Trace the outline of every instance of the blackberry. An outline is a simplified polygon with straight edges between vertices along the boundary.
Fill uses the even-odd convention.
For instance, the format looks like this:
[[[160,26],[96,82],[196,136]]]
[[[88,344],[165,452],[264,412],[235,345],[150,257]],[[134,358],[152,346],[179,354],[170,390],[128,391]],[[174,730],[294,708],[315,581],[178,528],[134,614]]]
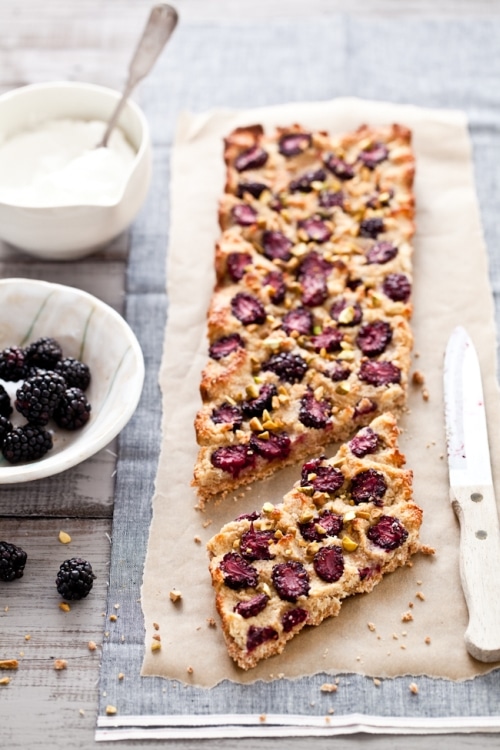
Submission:
[[[16,408],[32,425],[46,425],[51,417],[66,389],[66,383],[62,376],[52,371],[48,371],[27,378],[17,391],[15,404]]]
[[[81,558],[72,558],[65,561],[61,564],[55,581],[58,593],[65,599],[70,600],[75,600],[87,597],[93,586],[93,582],[96,577],[93,572],[91,564],[87,561]]]
[[[10,581],[23,576],[24,569],[27,559],[27,554],[22,548],[4,541],[0,541],[0,580],[5,581]]]
[[[25,358],[27,366],[33,366],[46,369],[53,369],[58,361],[62,358],[62,350],[60,344],[54,339],[50,337],[42,337],[33,342],[25,348]]]
[[[85,395],[81,389],[76,387],[65,389],[53,414],[54,420],[59,427],[69,430],[74,430],[82,428],[90,418],[91,406]]]
[[[12,429],[5,437],[2,449],[2,454],[8,462],[14,464],[38,459],[44,456],[53,446],[52,437],[48,431],[34,425],[28,424],[23,426]]]
[[[21,347],[15,346],[11,346],[0,351],[0,378],[6,381],[17,381],[22,379],[26,376],[27,370],[24,351]]]
[[[0,448],[4,444],[5,438],[8,433],[12,431],[13,427],[12,423],[8,419],[2,415],[0,415]]]
[[[9,417],[13,410],[8,392],[4,388],[0,383],[0,415],[4,417]]]
[[[88,388],[91,378],[90,368],[84,363],[72,357],[67,357],[60,360],[54,365],[54,371],[61,375],[64,379],[68,387],[75,387],[84,391]]]

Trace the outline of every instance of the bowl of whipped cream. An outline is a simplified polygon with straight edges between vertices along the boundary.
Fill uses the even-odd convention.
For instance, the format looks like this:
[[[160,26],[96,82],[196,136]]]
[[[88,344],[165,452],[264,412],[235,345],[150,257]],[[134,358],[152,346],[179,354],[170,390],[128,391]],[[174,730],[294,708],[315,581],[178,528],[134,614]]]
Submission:
[[[99,145],[108,121],[120,98],[120,92],[101,86],[79,82],[51,82],[23,86],[0,96],[0,239],[34,256],[55,260],[69,260],[83,257],[105,246],[130,226],[145,201],[151,181],[151,144],[148,123],[141,109],[129,98],[105,148]]]

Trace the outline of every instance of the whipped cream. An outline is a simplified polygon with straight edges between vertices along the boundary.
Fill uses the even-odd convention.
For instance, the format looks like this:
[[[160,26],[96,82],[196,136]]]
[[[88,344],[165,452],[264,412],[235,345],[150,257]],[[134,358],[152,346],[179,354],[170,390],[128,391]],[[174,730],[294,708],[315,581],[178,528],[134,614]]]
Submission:
[[[0,202],[26,207],[50,207],[76,205],[112,205],[120,199],[136,153],[119,128],[114,128],[106,148],[96,148],[105,131],[106,123],[96,120],[55,119],[42,122],[30,129],[6,138],[0,134]]]

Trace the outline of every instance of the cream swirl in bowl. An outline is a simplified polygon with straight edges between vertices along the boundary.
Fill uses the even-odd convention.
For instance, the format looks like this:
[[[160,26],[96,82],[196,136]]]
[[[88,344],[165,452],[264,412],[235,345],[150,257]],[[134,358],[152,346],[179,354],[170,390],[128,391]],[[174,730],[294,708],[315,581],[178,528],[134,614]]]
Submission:
[[[0,163],[3,167],[0,177],[0,239],[41,258],[67,260],[83,257],[105,245],[126,229],[134,219],[143,204],[148,192],[151,178],[151,146],[148,123],[140,108],[130,99],[126,103],[109,149],[96,148],[107,121],[120,97],[119,92],[92,84],[72,82],[55,82],[25,86],[0,96]]]

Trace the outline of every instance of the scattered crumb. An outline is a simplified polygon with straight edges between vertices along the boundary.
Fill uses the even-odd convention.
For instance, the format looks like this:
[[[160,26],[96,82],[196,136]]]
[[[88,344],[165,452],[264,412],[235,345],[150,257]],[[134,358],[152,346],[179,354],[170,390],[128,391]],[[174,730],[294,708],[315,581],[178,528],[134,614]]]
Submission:
[[[124,679],[124,673],[120,672],[117,677],[120,681]]]
[[[114,715],[117,713],[117,709],[115,706],[111,705],[107,705],[105,710],[107,715]]]
[[[70,605],[66,602],[62,602],[59,604],[59,608],[63,611],[68,613],[71,609]]]
[[[422,580],[417,580],[417,582],[416,582],[418,586],[421,586],[422,584]]]
[[[85,713],[84,709],[79,709],[79,715],[83,717],[85,714]]]
[[[24,637],[25,641],[29,641],[31,639],[31,635],[30,634],[26,634]]]
[[[374,623],[370,622],[368,622],[367,625],[369,630],[373,632],[376,629]]]
[[[334,714],[334,710],[333,708],[329,708],[328,711],[328,713],[331,714],[329,715]]]
[[[259,720],[262,722],[266,722],[267,719],[266,714],[262,714],[259,716]]]
[[[24,657],[25,653],[24,655],[24,651],[20,651],[19,654],[19,656]]]
[[[373,680],[373,684],[377,687],[379,687],[381,684],[381,680],[377,678],[374,678]]]
[[[321,692],[329,693],[334,692],[336,692],[338,689],[337,685],[332,683],[323,683],[320,688]]]
[[[95,642],[93,641],[89,641],[87,645],[89,651],[95,651],[97,647]]]
[[[125,637],[122,633],[121,638],[121,639],[122,644],[125,640]]]
[[[402,644],[400,647],[400,649],[405,650],[406,650],[407,646],[406,648],[406,645]]]
[[[104,635],[106,636],[104,637],[109,637],[109,633],[110,635],[109,631],[105,631]]]
[[[402,635],[403,637],[407,636],[407,631],[402,631]]]
[[[191,675],[192,673],[193,675],[194,670],[192,666],[188,666],[186,672],[187,670],[187,673]]]
[[[399,638],[399,637],[395,632],[394,634],[393,632],[392,637],[394,640],[398,640]]]
[[[152,638],[157,641],[161,641],[161,637],[159,633],[154,633],[156,634],[153,634]]]
[[[118,618],[117,617],[115,614],[113,614],[109,616],[109,620],[113,622],[116,622]]]
[[[408,611],[401,615],[401,618],[402,622],[408,622],[413,621],[414,618],[412,613]]]
[[[425,637],[424,641],[428,646],[431,642],[431,640],[430,636],[426,636],[426,639]]]
[[[418,591],[415,595],[416,597],[422,601],[426,600],[425,599],[425,595],[420,591]]]
[[[63,659],[56,659],[54,662],[54,669],[58,671],[63,670],[67,668],[67,661]]]
[[[414,607],[414,604],[411,600],[408,604],[408,606],[410,609]]]
[[[9,606],[5,606],[4,609],[5,612],[8,612],[9,610]]]
[[[428,401],[430,396],[428,390],[424,388],[422,391],[422,397],[424,401]]]
[[[201,538],[197,535],[195,536],[194,537],[194,542],[198,544],[201,544]]]
[[[412,568],[413,566],[413,561],[409,560],[406,564],[407,567]]]
[[[0,669],[9,670],[14,670],[18,668],[19,664],[17,660],[18,659],[6,659],[4,660],[0,660]]]
[[[182,598],[182,593],[179,591],[174,589],[170,591],[169,596],[172,602],[174,602],[174,603],[178,601]]]
[[[60,543],[65,544],[69,544],[72,540],[71,536],[67,533],[61,530],[58,537]]]
[[[434,548],[429,546],[430,545],[421,545],[419,550],[422,554],[429,555],[433,555],[435,554],[435,550]]]
[[[202,525],[204,529],[205,528],[206,528],[212,524],[214,522],[210,519],[205,520]]]
[[[328,725],[330,722],[331,721],[329,716],[325,716],[325,721]]]
[[[414,694],[417,694],[419,691],[418,685],[414,682],[412,682],[411,684],[410,682],[409,688],[410,692]]]
[[[157,622],[153,622],[153,627],[155,630],[159,630],[160,627],[158,623]]]
[[[120,608],[120,604],[119,603],[115,603],[114,605],[114,609],[117,610]]]
[[[151,647],[151,651],[154,652],[159,651],[161,648],[161,644],[160,642],[155,640],[155,641],[152,642]]]
[[[0,679],[0,685],[8,685],[10,682],[10,678],[8,677],[4,677]]]
[[[425,381],[425,377],[423,373],[419,370],[417,370],[413,373],[412,378],[412,380],[413,384],[418,385],[423,385]]]
[[[217,624],[214,618],[212,617],[210,617],[206,619],[208,626],[211,627],[216,628],[217,626]]]

